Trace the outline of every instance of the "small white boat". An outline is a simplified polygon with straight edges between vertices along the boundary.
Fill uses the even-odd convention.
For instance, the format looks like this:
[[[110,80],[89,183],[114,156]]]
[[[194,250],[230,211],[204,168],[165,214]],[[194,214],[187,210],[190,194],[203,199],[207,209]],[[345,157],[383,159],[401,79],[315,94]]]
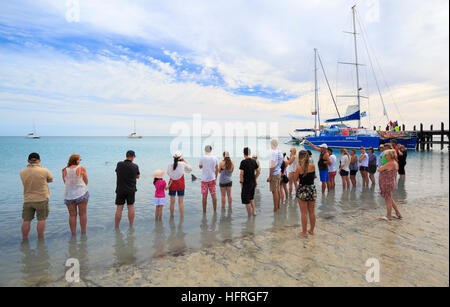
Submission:
[[[26,138],[31,139],[38,139],[41,137],[36,134],[36,129],[34,121],[33,123],[33,132],[28,134],[26,137]]]
[[[27,135],[26,138],[33,139],[38,139],[41,137],[36,135],[37,134],[31,133]]]
[[[134,121],[134,132],[131,133],[128,137],[128,138],[135,139],[140,139],[143,137],[138,135],[137,136],[136,129],[136,121]]]

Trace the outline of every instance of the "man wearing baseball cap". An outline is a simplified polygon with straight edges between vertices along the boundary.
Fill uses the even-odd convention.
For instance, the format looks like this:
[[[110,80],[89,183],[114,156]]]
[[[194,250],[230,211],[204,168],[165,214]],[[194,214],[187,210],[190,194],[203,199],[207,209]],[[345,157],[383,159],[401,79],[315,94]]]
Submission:
[[[37,228],[38,238],[43,238],[46,225],[46,220],[49,214],[49,201],[50,193],[48,183],[53,182],[53,177],[51,173],[48,169],[42,167],[40,163],[41,161],[38,153],[31,153],[28,158],[28,166],[19,173],[24,187],[24,200],[22,216],[23,220],[22,229],[22,233],[23,239],[28,239],[32,221],[36,215],[38,221]]]
[[[115,227],[119,229],[120,222],[122,217],[122,213],[125,203],[127,204],[129,224],[131,228],[134,222],[135,214],[134,206],[135,202],[136,185],[137,181],[140,177],[140,173],[138,165],[134,164],[133,162],[136,156],[135,151],[129,150],[126,155],[126,160],[118,163],[116,169],[117,178],[116,193],[116,199],[115,203],[117,207],[116,209],[115,222]]]

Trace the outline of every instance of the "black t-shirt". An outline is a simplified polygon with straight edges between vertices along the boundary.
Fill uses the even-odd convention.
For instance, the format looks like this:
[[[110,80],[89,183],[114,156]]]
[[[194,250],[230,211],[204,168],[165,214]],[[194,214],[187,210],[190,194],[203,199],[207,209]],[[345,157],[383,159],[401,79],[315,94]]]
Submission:
[[[134,164],[131,160],[126,160],[118,163],[116,169],[117,176],[117,180],[116,193],[131,193],[137,191],[136,187],[137,177],[140,174],[138,165]]]
[[[241,161],[240,167],[239,169],[244,171],[243,182],[244,185],[253,184],[257,183],[256,182],[256,177],[255,172],[258,168],[258,165],[256,161],[250,158],[244,159],[246,160]]]

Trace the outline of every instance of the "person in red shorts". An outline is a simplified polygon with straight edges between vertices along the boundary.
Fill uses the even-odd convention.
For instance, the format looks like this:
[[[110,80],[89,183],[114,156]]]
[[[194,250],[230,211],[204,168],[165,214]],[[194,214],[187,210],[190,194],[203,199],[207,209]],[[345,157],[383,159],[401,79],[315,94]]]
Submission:
[[[201,182],[201,189],[202,199],[203,213],[206,213],[208,192],[210,192],[213,203],[213,208],[215,212],[217,208],[216,185],[216,180],[219,172],[218,163],[218,159],[211,154],[212,148],[209,144],[205,148],[205,155],[200,158],[199,167],[202,171]]]

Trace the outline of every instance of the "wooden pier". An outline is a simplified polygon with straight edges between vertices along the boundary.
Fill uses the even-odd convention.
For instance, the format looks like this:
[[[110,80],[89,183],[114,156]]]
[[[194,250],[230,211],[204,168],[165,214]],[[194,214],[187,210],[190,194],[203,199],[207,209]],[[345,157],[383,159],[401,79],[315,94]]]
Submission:
[[[434,145],[440,145],[440,149],[443,150],[445,145],[449,145],[450,134],[449,129],[445,130],[444,123],[441,123],[440,129],[435,130],[432,124],[429,130],[424,130],[423,124],[421,123],[418,131],[414,125],[413,131],[415,131],[418,139],[416,150],[424,151],[425,149],[428,151],[432,149]],[[435,140],[433,136],[440,136],[440,140]]]

